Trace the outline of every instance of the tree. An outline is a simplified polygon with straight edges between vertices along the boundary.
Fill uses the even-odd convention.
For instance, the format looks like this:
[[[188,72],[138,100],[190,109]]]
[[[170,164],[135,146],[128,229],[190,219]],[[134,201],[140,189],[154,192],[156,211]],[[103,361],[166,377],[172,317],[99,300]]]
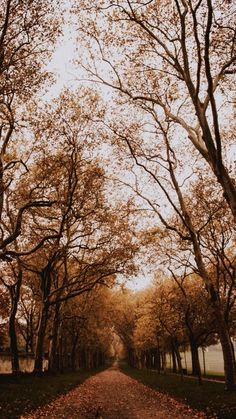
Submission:
[[[231,176],[228,154],[223,151],[226,146],[230,149],[230,133],[221,116],[222,104],[227,110],[226,121],[232,120],[231,88],[235,71],[235,29],[232,2],[223,2],[216,0],[184,1],[176,0],[163,3],[159,1],[142,2],[118,1],[114,2],[104,1],[97,2],[93,7],[88,1],[83,2],[85,10],[90,12],[86,18],[83,11],[76,9],[77,14],[82,14],[80,29],[87,42],[86,47],[91,50],[91,58],[89,67],[82,61],[82,66],[87,72],[92,80],[110,87],[121,94],[121,99],[131,103],[149,111],[154,110],[160,119],[164,113],[166,119],[172,122],[173,135],[179,143],[181,138],[188,138],[209,165],[222,188],[224,196],[235,219],[236,215],[236,192],[235,181]],[[103,63],[105,71],[101,70],[100,62]]]
[[[111,303],[110,310],[110,318],[112,318],[112,322],[114,327],[115,332],[119,337],[124,346],[126,354],[126,358],[131,366],[137,366],[137,355],[134,344],[133,337],[136,319],[136,296],[129,290],[125,288],[122,288],[121,291],[115,292],[112,297],[110,303]]]
[[[44,345],[49,317],[60,311],[60,307],[64,302],[81,294],[89,292],[98,284],[107,285],[116,273],[127,273],[132,271],[134,267],[132,261],[135,250],[132,234],[128,232],[128,209],[123,206],[107,205],[105,197],[106,191],[105,174],[96,155],[97,140],[93,129],[94,123],[89,113],[92,107],[99,113],[95,96],[87,91],[87,102],[84,95],[84,106],[78,102],[78,94],[70,96],[67,91],[53,106],[34,117],[37,121],[35,136],[40,136],[41,143],[38,147],[37,159],[32,169],[30,178],[33,189],[32,196],[40,191],[45,197],[49,197],[55,203],[45,215],[35,209],[33,219],[37,221],[37,225],[29,230],[28,242],[44,244],[40,247],[36,245],[35,252],[21,252],[24,267],[30,271],[38,284],[38,291],[40,295],[40,311],[36,345],[36,353],[35,370],[42,371]],[[51,156],[52,147],[57,147],[57,151]],[[57,322],[55,318],[55,326],[58,330]],[[56,341],[56,329],[53,333]],[[52,143],[47,144],[48,137]],[[47,181],[44,180],[47,173]]]
[[[217,330],[213,313],[207,293],[205,289],[203,289],[202,279],[195,275],[185,276],[177,278],[175,274],[171,271],[175,284],[174,288],[175,298],[174,306],[176,311],[181,311],[184,316],[184,325],[191,351],[192,365],[192,374],[198,376],[199,384],[202,384],[201,374],[201,370],[198,351],[199,347],[208,346],[210,343],[215,341],[214,336]]]
[[[62,370],[67,368],[74,370],[81,368],[95,368],[102,364],[105,356],[108,357],[112,338],[112,331],[107,318],[107,305],[109,305],[110,293],[109,289],[97,285],[90,293],[85,293],[61,304],[59,316],[54,317],[51,337],[50,370],[55,371]],[[58,331],[55,327],[55,318],[58,325]]]
[[[31,151],[31,145],[25,155],[22,150],[29,139],[29,132],[26,136],[26,126],[31,118],[26,109],[28,104],[41,88],[50,82],[49,74],[45,70],[45,64],[52,54],[54,45],[60,31],[61,16],[58,12],[56,1],[49,4],[43,0],[37,1],[1,0],[0,5],[1,10],[0,19],[0,72],[1,76],[0,87],[0,257],[1,261],[11,261],[13,256],[16,260],[18,256],[17,245],[17,239],[21,234],[26,215],[32,208],[41,207],[50,207],[52,203],[37,196],[33,200],[28,193],[28,200],[16,202],[12,196],[24,174],[28,169],[26,163]],[[5,283],[10,293],[11,307],[9,323],[13,370],[17,372],[19,368],[17,349],[17,339],[15,327],[15,321],[18,305],[22,280],[21,267],[15,275],[15,280]],[[18,258],[18,268],[20,263]]]
[[[1,0],[0,33],[0,71],[1,75],[0,94],[0,113],[1,117],[0,126],[0,201],[1,237],[0,247],[2,261],[6,256],[7,246],[15,241],[20,234],[21,225],[23,216],[30,208],[41,205],[46,205],[47,202],[29,201],[20,206],[16,212],[14,229],[9,233],[5,229],[5,224],[9,215],[6,210],[4,197],[12,185],[13,180],[17,179],[22,171],[28,170],[25,163],[28,156],[21,158],[20,147],[25,125],[30,116],[24,107],[49,79],[48,75],[44,68],[45,62],[49,59],[59,32],[61,18],[57,10],[56,3],[52,1],[50,5],[45,0],[33,1]],[[16,148],[12,145],[17,143]]]
[[[208,203],[210,210],[208,214],[205,206],[200,215],[204,214],[204,223],[194,212],[195,198],[200,208],[201,202],[197,194],[194,198],[188,194],[191,186],[191,178],[195,178],[198,173],[197,164],[194,171],[183,173],[182,168],[182,159],[179,151],[175,146],[175,140],[172,136],[172,124],[164,118],[161,122],[156,116],[156,124],[153,130],[153,139],[163,136],[162,140],[166,148],[165,155],[163,148],[156,150],[153,141],[146,141],[145,135],[148,130],[142,135],[142,123],[121,130],[113,129],[117,140],[126,143],[138,169],[135,174],[135,185],[131,187],[138,196],[143,199],[157,217],[158,222],[152,233],[153,238],[162,246],[165,235],[169,238],[169,248],[166,253],[175,246],[174,257],[180,264],[174,269],[190,269],[200,275],[203,280],[209,295],[216,320],[218,332],[223,350],[225,366],[226,384],[228,389],[233,389],[235,385],[235,364],[229,326],[225,316],[223,299],[211,275],[209,251],[213,248],[204,245],[204,236],[208,227],[217,234],[222,231],[222,227],[216,228],[217,220],[223,216],[223,212],[219,213],[223,204],[214,200],[212,205]],[[228,287],[230,304],[234,304],[234,296],[231,292],[235,286],[233,271],[227,274],[232,287]],[[142,193],[143,182],[147,182],[155,188],[150,196],[148,188]],[[226,253],[218,250],[218,260],[223,257],[226,263]],[[216,245],[216,235],[209,240]],[[165,234],[161,232],[160,223],[165,229]],[[223,233],[222,243],[227,246]],[[171,208],[173,212],[170,216],[167,215]],[[211,201],[205,198],[204,204]],[[204,178],[205,185],[208,179]]]

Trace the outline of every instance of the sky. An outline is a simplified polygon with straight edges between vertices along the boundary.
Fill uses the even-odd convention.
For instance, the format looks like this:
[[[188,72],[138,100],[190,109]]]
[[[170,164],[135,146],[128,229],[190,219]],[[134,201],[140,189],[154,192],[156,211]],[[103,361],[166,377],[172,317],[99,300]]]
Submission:
[[[69,17],[70,4],[70,0],[65,0],[65,6],[68,10],[68,12],[65,12],[65,23],[62,29],[64,34],[59,38],[53,55],[51,60],[47,66],[47,70],[53,73],[56,77],[56,82],[51,88],[47,94],[45,98],[49,100],[54,97],[57,97],[64,88],[75,89],[77,84],[76,79],[78,76],[78,69],[73,63],[73,59],[77,58],[78,52],[76,54],[76,24],[72,20],[70,15]]]

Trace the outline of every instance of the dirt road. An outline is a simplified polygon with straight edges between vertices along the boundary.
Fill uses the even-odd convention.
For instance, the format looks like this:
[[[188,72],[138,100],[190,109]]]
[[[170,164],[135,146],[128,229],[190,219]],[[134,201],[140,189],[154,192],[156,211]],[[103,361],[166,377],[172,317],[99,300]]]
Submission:
[[[92,377],[82,384],[65,395],[61,396],[53,402],[27,416],[21,417],[21,419],[34,419],[45,418],[50,419],[54,418],[61,419],[154,419],[176,419],[205,418],[204,414],[194,412],[186,406],[165,395],[159,393],[145,386],[133,379],[120,372],[116,367],[113,367]]]

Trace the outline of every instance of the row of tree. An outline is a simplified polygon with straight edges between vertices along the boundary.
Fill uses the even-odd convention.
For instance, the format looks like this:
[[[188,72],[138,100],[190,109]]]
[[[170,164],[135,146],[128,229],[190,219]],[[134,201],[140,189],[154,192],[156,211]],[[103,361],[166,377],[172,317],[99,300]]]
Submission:
[[[100,1],[93,5],[84,0],[77,11],[80,17],[79,28],[83,35],[80,39],[90,57],[86,61],[81,59],[80,64],[90,78],[112,92],[105,121],[114,145],[133,158],[127,164],[131,174],[126,182],[145,204],[143,210],[152,212],[154,227],[149,230],[149,241],[156,250],[153,254],[167,277],[169,273],[176,279],[195,273],[201,278],[214,314],[217,333],[221,342],[224,360],[226,383],[228,389],[235,389],[236,371],[229,317],[235,305],[235,226],[236,188],[233,174],[235,169],[233,139],[234,114],[233,83],[235,72],[235,12],[231,1],[206,0],[142,1]]]
[[[128,232],[126,206],[119,202],[110,204],[107,199],[109,189],[102,163],[97,151],[100,138],[93,119],[101,118],[103,111],[94,92],[87,90],[80,90],[74,94],[66,92],[49,104],[42,101],[41,96],[51,81],[51,75],[47,73],[45,65],[50,58],[61,30],[63,12],[58,1],[2,0],[0,4],[0,117],[0,251],[1,273],[0,282],[1,298],[0,302],[2,335],[4,341],[4,330],[7,326],[13,373],[19,373],[19,337],[23,336],[26,351],[35,354],[35,371],[42,371],[45,352],[49,358],[51,369],[63,368],[67,354],[71,353],[70,362],[75,367],[79,337],[79,365],[92,366],[103,361],[105,348],[99,335],[103,334],[99,320],[97,326],[93,312],[99,300],[99,286],[112,286],[116,272],[128,274],[133,268],[132,257],[135,250],[133,237]],[[91,303],[87,294],[93,290],[98,300]]]
[[[167,355],[171,357],[172,372],[180,372],[182,378],[185,367],[182,360],[182,353],[189,350],[191,354],[191,374],[197,376],[200,384],[202,384],[202,369],[200,365],[199,350],[204,350],[209,346],[218,343],[217,323],[206,291],[203,287],[202,281],[200,277],[193,275],[184,278],[164,279],[159,272],[154,285],[136,293],[125,290],[122,295],[112,296],[116,301],[114,305],[116,311],[115,330],[123,343],[126,351],[126,356],[130,365],[137,368],[156,369],[159,373],[171,367],[167,363]],[[231,338],[235,338],[235,307],[229,317],[229,326]],[[120,300],[118,307],[116,299]]]
[[[62,321],[60,315],[68,305],[99,286],[112,285],[117,274],[130,275],[135,272],[134,264],[149,265],[154,273],[159,266],[165,279],[171,277],[175,285],[161,284],[158,293],[167,293],[163,300],[152,291],[155,309],[152,316],[163,341],[168,333],[178,363],[178,347],[187,336],[193,354],[193,368],[200,376],[197,358],[198,339],[192,319],[192,306],[202,305],[209,308],[208,335],[217,335],[222,346],[227,389],[235,389],[236,367],[232,342],[235,305],[235,229],[236,187],[232,174],[235,167],[233,156],[233,78],[235,71],[235,28],[232,24],[232,3],[208,0],[168,1],[164,4],[158,1],[99,1],[94,5],[84,0],[72,8],[79,21],[80,71],[86,71],[86,77],[102,85],[102,97],[95,91],[82,88],[75,93],[64,92],[59,99],[45,105],[40,102],[40,89],[50,80],[43,66],[57,37],[61,13],[56,2],[7,0],[2,2],[0,48],[1,94],[0,208],[1,224],[0,258],[2,265],[1,285],[3,302],[7,301],[5,315],[8,319],[13,370],[18,371],[16,317],[24,305],[26,311],[34,301],[33,323],[37,325],[32,345],[35,355],[35,371],[42,370],[44,351],[49,352],[53,360],[59,352]],[[132,305],[126,316],[126,327],[132,329],[135,309]],[[125,347],[133,349],[133,335],[127,333]],[[174,326],[168,324],[172,317],[179,319]],[[185,312],[176,310],[178,306],[185,307]],[[140,249],[138,262],[133,258]],[[86,57],[83,61],[83,44]]]

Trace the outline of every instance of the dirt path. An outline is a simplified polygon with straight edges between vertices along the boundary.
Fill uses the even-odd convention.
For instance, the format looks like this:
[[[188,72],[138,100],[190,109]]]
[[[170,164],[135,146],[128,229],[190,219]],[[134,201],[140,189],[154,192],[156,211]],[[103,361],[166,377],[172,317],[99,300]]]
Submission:
[[[161,419],[176,419],[205,418],[204,414],[193,412],[191,409],[169,397],[159,393],[149,388],[120,372],[116,367],[114,367],[91,377],[82,384],[65,395],[60,397],[50,404],[49,404],[31,414],[20,418],[23,419],[33,419],[44,418],[51,419],[53,418],[62,419],[152,419],[156,418]]]

